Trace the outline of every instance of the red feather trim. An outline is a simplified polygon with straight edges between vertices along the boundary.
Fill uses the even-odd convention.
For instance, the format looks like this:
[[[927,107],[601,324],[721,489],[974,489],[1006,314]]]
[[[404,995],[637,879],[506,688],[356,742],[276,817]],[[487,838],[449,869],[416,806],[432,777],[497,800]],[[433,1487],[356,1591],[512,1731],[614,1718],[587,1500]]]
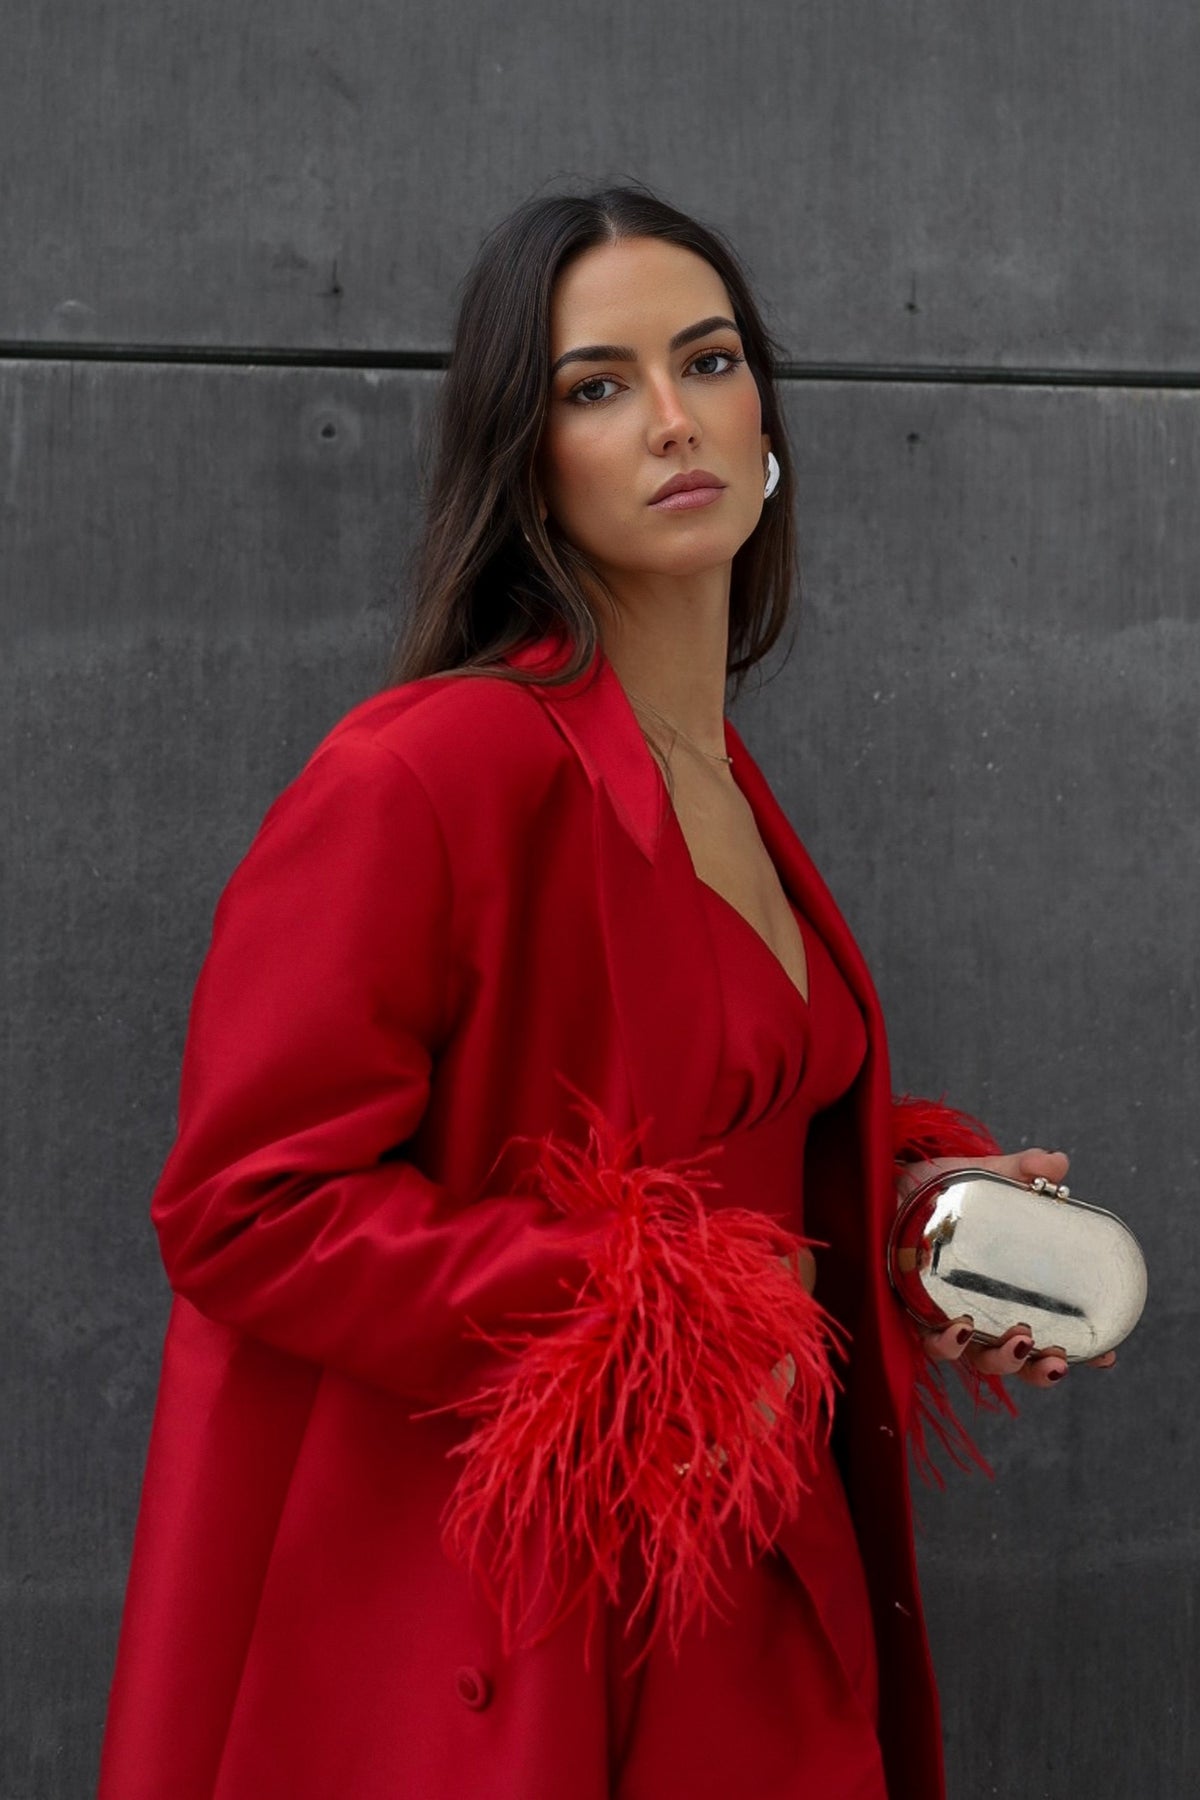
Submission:
[[[974,1465],[990,1478],[995,1473],[955,1411],[952,1397],[946,1386],[945,1365],[931,1359],[919,1342],[914,1348],[914,1401],[907,1431],[914,1464],[923,1480],[944,1489],[945,1480],[930,1451],[928,1435],[931,1431],[956,1467],[967,1471]],[[977,1417],[980,1412],[1018,1414],[1002,1377],[984,1374],[963,1358],[947,1365],[954,1369],[971,1403],[972,1417]]]
[[[515,1357],[506,1380],[448,1408],[479,1421],[453,1453],[466,1459],[443,1520],[446,1551],[475,1568],[500,1612],[505,1640],[510,1647],[536,1608],[550,1616],[528,1641],[539,1642],[586,1596],[592,1612],[603,1593],[615,1602],[633,1550],[644,1577],[626,1628],[644,1613],[653,1623],[635,1668],[664,1624],[675,1647],[686,1625],[725,1598],[717,1565],[730,1566],[725,1527],[741,1529],[749,1556],[766,1548],[810,1488],[812,1448],[829,1430],[837,1384],[829,1353],[844,1349],[838,1323],[806,1292],[787,1261],[804,1241],[752,1209],[707,1209],[700,1189],[717,1183],[696,1161],[634,1166],[635,1133],[620,1141],[594,1103],[579,1095],[590,1138],[585,1150],[553,1136],[513,1139],[538,1148],[532,1180],[560,1213],[609,1221],[588,1252],[589,1270],[571,1308],[549,1329],[484,1338]],[[533,1595],[525,1596],[523,1545],[540,1526],[544,1566]]]
[[[892,1153],[897,1164],[947,1157],[961,1158],[1000,1155],[1000,1147],[985,1125],[972,1115],[941,1102],[905,1095],[892,1101]],[[932,1432],[957,1467],[968,1470],[973,1464],[991,1477],[992,1469],[957,1416],[946,1384],[944,1366],[931,1360],[919,1339],[914,1341],[914,1404],[909,1426],[909,1439],[914,1461],[922,1478],[944,1488],[944,1478],[931,1457],[927,1433]],[[1002,1377],[985,1375],[963,1358],[951,1364],[971,1400],[973,1413],[1006,1411],[1014,1417],[1018,1413]]]
[[[1000,1148],[988,1130],[977,1118],[942,1101],[934,1101],[906,1094],[892,1101],[892,1134],[894,1160],[927,1160],[937,1157],[987,1156],[1001,1154]]]

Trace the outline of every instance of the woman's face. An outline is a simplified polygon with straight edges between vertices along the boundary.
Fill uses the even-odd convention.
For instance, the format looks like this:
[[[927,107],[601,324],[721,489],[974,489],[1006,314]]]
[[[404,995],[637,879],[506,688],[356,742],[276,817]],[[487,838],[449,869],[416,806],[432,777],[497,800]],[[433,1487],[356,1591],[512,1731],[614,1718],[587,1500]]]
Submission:
[[[606,576],[628,572],[687,575],[728,563],[754,530],[764,505],[764,461],[771,444],[761,430],[761,404],[724,284],[712,266],[692,250],[650,237],[591,247],[561,273],[552,296],[550,398],[536,466],[543,503],[563,533]],[[681,501],[654,503],[672,477],[696,472],[713,477],[713,483]]]

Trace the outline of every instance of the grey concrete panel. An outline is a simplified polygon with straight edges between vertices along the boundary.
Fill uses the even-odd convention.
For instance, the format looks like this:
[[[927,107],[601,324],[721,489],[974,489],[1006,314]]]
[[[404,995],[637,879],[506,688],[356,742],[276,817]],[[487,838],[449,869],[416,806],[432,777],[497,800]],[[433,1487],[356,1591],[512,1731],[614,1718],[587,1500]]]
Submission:
[[[1200,364],[1200,213],[1194,191],[1200,156],[1200,11],[1188,0],[1082,0],[900,6],[888,0],[766,0],[752,8],[626,0],[568,10],[550,0],[466,0],[455,6],[363,0],[262,9],[216,0],[202,8],[160,0],[97,7],[68,3],[9,9],[0,68],[0,177],[6,248],[0,263],[0,340],[441,350],[447,344],[453,289],[486,227],[545,182],[583,185],[631,174],[730,231],[752,265],[792,358],[811,361],[1193,370]]]
[[[955,1476],[946,1495],[920,1495],[927,1591],[946,1704],[954,1800],[1000,1791],[1063,1800],[1176,1796],[1195,1781],[1195,1692],[1186,1655],[1195,1618],[1198,1458],[1184,1361],[1197,1324],[1196,817],[1200,401],[1193,395],[820,383],[793,390],[788,410],[800,460],[804,596],[795,648],[759,693],[752,679],[734,714],[860,935],[891,1022],[896,1082],[979,1109],[1009,1144],[1040,1141],[1072,1150],[1077,1191],[1126,1215],[1151,1255],[1151,1313],[1111,1374],[1078,1371],[1057,1393],[1021,1395],[1022,1418],[982,1424],[998,1481]],[[169,1297],[145,1207],[170,1141],[187,1003],[220,889],[270,801],[332,721],[376,683],[415,513],[417,449],[437,378],[408,373],[0,364],[2,599],[11,642],[0,676],[5,765],[3,890],[6,1243],[0,1266],[5,1665],[17,1694],[0,1736],[0,1794],[72,1800],[90,1793]],[[1153,1776],[1133,1784],[1143,1751]]]

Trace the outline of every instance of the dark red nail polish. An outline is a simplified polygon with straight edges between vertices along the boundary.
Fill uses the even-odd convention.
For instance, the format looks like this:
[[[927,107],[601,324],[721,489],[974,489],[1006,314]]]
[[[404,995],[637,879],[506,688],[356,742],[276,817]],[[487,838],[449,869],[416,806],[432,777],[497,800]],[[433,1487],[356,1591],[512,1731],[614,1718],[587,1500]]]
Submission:
[[[1020,1360],[1024,1360],[1031,1353],[1033,1346],[1031,1341],[1022,1339],[1014,1343],[1012,1347],[1014,1355]]]
[[[955,1340],[959,1345],[965,1345],[971,1338],[974,1330],[970,1327],[965,1327],[957,1332]]]
[[[1052,1382],[1060,1380],[1066,1372],[1065,1370],[1055,1369],[1047,1372],[1047,1380]]]

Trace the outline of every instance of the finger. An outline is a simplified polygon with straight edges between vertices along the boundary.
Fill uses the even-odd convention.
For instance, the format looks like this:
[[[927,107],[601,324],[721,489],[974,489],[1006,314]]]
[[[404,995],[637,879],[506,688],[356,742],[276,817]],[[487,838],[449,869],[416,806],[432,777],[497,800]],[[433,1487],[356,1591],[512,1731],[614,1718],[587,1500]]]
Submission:
[[[1115,1365],[1117,1358],[1116,1350],[1088,1360],[1087,1366],[1097,1368],[1109,1368]]]
[[[973,1322],[969,1316],[964,1315],[937,1332],[929,1332],[924,1339],[924,1346],[927,1354],[936,1361],[956,1361],[964,1354],[973,1334]]]
[[[1028,1183],[1039,1176],[1056,1185],[1062,1182],[1070,1166],[1070,1159],[1064,1151],[1050,1151],[1037,1147],[1025,1151],[978,1157],[954,1163],[953,1167],[968,1167],[985,1169],[1015,1181]]]
[[[1032,1332],[1027,1325],[1018,1325],[1010,1330],[995,1346],[974,1345],[967,1353],[975,1368],[982,1374],[1006,1377],[1022,1371],[1033,1350]]]
[[[1053,1347],[1030,1358],[1022,1372],[1022,1379],[1030,1385],[1043,1389],[1059,1385],[1068,1372],[1066,1358],[1058,1347]]]
[[[1035,1148],[1019,1153],[1016,1159],[1018,1173],[1017,1178],[1024,1181],[1030,1181],[1040,1176],[1055,1184],[1063,1182],[1069,1168],[1069,1157],[1063,1151],[1047,1151],[1040,1148]]]

